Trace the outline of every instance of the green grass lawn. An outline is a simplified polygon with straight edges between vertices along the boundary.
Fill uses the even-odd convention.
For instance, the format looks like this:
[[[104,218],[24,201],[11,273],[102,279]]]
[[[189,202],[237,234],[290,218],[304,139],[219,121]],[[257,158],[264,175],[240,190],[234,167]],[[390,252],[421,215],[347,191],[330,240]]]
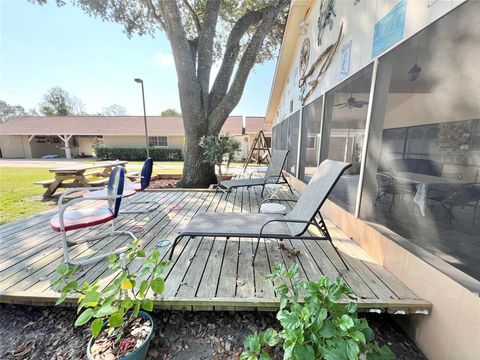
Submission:
[[[50,200],[44,201],[42,195],[45,190],[42,186],[32,184],[36,181],[52,179],[52,175],[47,169],[27,168],[0,167],[0,224],[4,224],[10,222],[47,210],[54,208],[56,205],[56,197]]]
[[[42,186],[32,184],[36,181],[48,180],[54,177],[47,169],[34,168],[0,167],[0,224],[4,224],[30,216],[56,207],[57,196],[53,197],[45,201],[42,196],[45,190]],[[154,163],[161,168],[154,168],[154,173],[178,174],[182,174],[182,166],[166,168],[162,169],[162,165],[183,165],[183,162],[158,162]],[[140,170],[143,162],[139,162],[131,161],[127,166],[127,170],[134,171]],[[239,166],[244,165],[241,163],[232,163],[231,166]],[[250,166],[257,166],[255,163]],[[60,189],[58,193],[63,192]]]

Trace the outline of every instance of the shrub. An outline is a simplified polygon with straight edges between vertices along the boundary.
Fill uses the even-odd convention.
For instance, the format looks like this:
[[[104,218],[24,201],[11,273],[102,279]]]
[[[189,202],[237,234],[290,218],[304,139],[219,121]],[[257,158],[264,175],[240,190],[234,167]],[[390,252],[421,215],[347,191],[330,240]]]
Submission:
[[[98,159],[109,160],[117,160],[115,159],[131,161],[141,160],[145,160],[146,156],[146,148],[96,148],[96,155]],[[150,157],[155,161],[179,161],[183,160],[183,153],[181,149],[159,148],[149,148]]]
[[[237,151],[238,152],[240,149],[240,143],[236,140],[228,136],[222,136],[218,137],[216,136],[211,135],[207,136],[203,136],[200,141],[199,144],[203,151],[203,154],[205,158],[205,162],[209,163],[211,165],[217,165],[219,170],[219,176],[221,180],[222,175],[221,168],[224,156],[227,155],[228,157],[227,168],[229,165],[231,160]]]
[[[288,271],[283,265],[275,267],[274,271],[267,279],[276,284],[276,291],[280,296],[280,309],[276,316],[284,330],[278,332],[272,329],[250,335],[245,339],[244,348],[240,360],[265,360],[270,359],[268,348],[283,342],[284,359],[295,359],[356,360],[362,357],[368,360],[390,360],[396,358],[389,348],[385,346],[381,347],[374,341],[375,336],[365,319],[357,318],[357,304],[343,301],[352,297],[352,292],[340,277],[333,281],[324,276],[316,281],[308,281],[300,279],[298,275],[298,265],[294,264]],[[300,297],[304,298],[303,303],[299,302]]]

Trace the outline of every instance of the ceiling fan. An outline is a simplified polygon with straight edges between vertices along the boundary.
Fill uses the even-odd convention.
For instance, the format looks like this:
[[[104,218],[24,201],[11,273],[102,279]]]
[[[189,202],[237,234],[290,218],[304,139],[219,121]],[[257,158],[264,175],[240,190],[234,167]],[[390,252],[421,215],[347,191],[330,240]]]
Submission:
[[[350,110],[352,110],[354,108],[361,108],[365,105],[368,105],[368,101],[362,100],[357,100],[354,98],[352,92],[351,95],[347,100],[346,102],[333,105],[333,106],[338,107],[341,109],[346,108],[347,108]]]

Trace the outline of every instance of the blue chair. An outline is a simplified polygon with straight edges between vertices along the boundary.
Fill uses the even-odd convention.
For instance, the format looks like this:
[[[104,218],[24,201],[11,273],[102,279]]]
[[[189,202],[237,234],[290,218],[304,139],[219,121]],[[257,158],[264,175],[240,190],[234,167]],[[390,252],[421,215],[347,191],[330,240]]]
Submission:
[[[143,192],[150,184],[152,175],[153,167],[153,160],[149,156],[144,163],[142,169],[140,173],[129,173],[127,176],[130,178],[136,178],[139,180],[132,182],[126,182],[126,190],[133,190],[137,193]],[[128,204],[144,204],[155,203],[156,206],[144,210],[136,211],[123,211],[121,212],[127,214],[132,213],[145,213],[150,212],[155,210],[159,207],[160,203],[154,200],[150,200],[132,201],[127,197]]]
[[[120,166],[115,167],[110,176],[107,187],[107,196],[103,198],[107,202],[102,206],[71,209],[71,207],[83,201],[93,200],[98,201],[98,198],[92,198],[84,197],[72,200],[63,205],[63,199],[69,194],[80,191],[95,191],[104,188],[73,188],[66,191],[61,195],[58,201],[59,209],[59,213],[50,219],[50,225],[53,230],[61,234],[64,256],[66,262],[74,265],[84,265],[94,263],[112,254],[117,254],[125,251],[127,247],[118,248],[113,251],[107,252],[99,253],[91,257],[84,256],[79,258],[71,259],[69,252],[69,245],[82,243],[102,239],[114,235],[126,234],[136,241],[135,235],[128,231],[122,231],[116,230],[116,219],[118,215],[122,200],[125,182],[125,169]],[[111,222],[112,226],[110,231],[93,237],[84,237],[74,240],[68,238],[67,233],[74,230],[78,230],[107,223]]]

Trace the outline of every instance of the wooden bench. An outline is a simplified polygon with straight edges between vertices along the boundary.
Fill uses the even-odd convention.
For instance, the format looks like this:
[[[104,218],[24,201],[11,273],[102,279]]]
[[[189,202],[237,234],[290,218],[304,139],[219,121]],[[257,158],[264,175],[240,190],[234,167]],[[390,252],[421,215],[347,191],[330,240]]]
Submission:
[[[109,179],[107,178],[103,178],[105,179],[101,179],[92,181],[88,181],[88,184],[92,186],[96,186],[105,185],[107,184]]]
[[[91,172],[88,172],[84,173],[84,175],[85,177],[90,176],[100,177],[102,176],[104,172],[102,171],[95,171]]]
[[[37,181],[32,184],[38,185],[42,185],[43,187],[47,187],[55,181],[55,179],[50,179],[52,180]]]

